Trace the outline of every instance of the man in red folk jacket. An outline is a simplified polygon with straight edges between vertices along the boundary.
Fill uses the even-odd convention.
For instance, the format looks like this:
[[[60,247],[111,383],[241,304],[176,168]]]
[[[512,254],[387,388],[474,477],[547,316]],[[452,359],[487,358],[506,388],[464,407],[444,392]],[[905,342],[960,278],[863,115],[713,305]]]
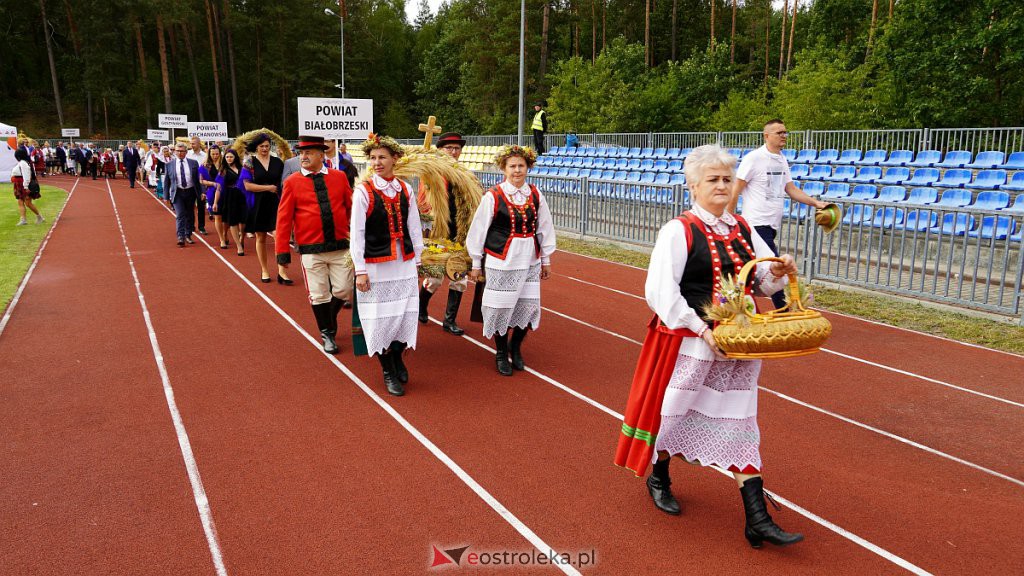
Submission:
[[[300,136],[299,151],[301,169],[284,180],[277,216],[276,238],[288,239],[294,230],[295,244],[300,255],[310,301],[322,339],[324,351],[329,354],[337,354],[338,348],[335,339],[337,328],[337,316],[344,302],[352,298],[353,283],[352,270],[348,262],[350,215],[352,204],[352,190],[344,172],[327,168],[324,164],[324,153],[327,148],[322,137]],[[292,259],[288,242],[275,242],[278,264],[286,268]]]

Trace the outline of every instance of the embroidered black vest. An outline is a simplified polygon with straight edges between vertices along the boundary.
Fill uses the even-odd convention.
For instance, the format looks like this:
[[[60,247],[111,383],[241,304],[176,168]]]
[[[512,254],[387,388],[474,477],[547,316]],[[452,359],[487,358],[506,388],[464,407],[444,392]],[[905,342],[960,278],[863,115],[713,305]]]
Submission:
[[[739,224],[726,236],[721,236],[711,230],[695,215],[688,211],[678,218],[688,230],[687,235],[689,250],[686,264],[680,283],[680,293],[690,307],[702,317],[704,306],[711,302],[714,291],[715,276],[738,276],[740,269],[727,255],[730,247],[743,265],[755,258],[749,253],[740,239],[741,234],[747,245],[753,247],[749,225],[740,217],[736,218]],[[710,246],[711,241],[715,243],[720,262],[713,262]],[[748,278],[748,290],[754,279],[754,274]],[[713,324],[705,319],[710,328]]]
[[[490,190],[495,199],[494,213],[485,241],[485,252],[489,255],[504,260],[512,239],[518,237],[533,238],[537,255],[540,255],[540,245],[536,235],[538,220],[537,214],[540,204],[539,192],[535,186],[530,184],[531,193],[524,205],[518,206],[511,203],[500,186],[496,186]]]
[[[391,200],[367,181],[370,200],[366,218],[364,258],[366,262],[373,263],[392,261],[398,258],[395,249],[395,241],[401,238],[404,253],[403,260],[409,260],[415,257],[413,245],[407,226],[409,210],[409,196],[405,183],[401,181],[402,191]]]

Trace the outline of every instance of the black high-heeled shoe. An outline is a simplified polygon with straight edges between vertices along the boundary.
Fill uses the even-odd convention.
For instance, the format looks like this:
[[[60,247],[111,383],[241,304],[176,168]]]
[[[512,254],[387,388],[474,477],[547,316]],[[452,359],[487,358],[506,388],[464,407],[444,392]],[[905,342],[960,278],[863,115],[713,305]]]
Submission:
[[[262,277],[261,277],[260,281],[262,282],[260,283],[269,283],[273,280],[271,278],[267,277],[266,278]]]
[[[294,282],[292,279],[281,277],[283,276],[279,275],[277,277],[277,282],[282,285],[290,286],[294,284]]]

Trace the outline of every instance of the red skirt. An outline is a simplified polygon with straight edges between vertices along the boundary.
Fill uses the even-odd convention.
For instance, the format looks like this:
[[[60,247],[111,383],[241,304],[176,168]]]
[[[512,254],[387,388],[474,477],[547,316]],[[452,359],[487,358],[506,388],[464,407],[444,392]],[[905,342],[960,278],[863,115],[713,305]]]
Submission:
[[[12,176],[12,182],[15,199],[20,200],[25,200],[29,198],[29,191],[24,185],[24,178],[21,176]]]

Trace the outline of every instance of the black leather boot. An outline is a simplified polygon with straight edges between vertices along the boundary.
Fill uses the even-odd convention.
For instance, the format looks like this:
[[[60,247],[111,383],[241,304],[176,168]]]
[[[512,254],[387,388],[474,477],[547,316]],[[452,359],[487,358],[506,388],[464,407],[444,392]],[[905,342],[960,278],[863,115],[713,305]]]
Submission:
[[[463,335],[466,332],[456,324],[456,318],[462,297],[462,292],[455,291],[450,289],[448,293],[448,298],[443,325],[443,330],[457,336]]]
[[[332,329],[332,317],[334,317],[331,310],[332,304],[330,302],[321,304],[313,304],[312,308],[320,333],[324,352],[330,354],[337,354],[339,350],[334,338],[335,334],[334,329]]]
[[[429,320],[428,311],[428,303],[433,294],[421,286],[419,294],[419,314],[418,319],[420,323],[426,324]]]
[[[652,474],[648,478],[646,483],[648,488],[649,493],[656,507],[660,510],[671,515],[678,515],[682,512],[679,503],[670,490],[671,482],[668,472],[668,466],[670,459],[656,461]]]
[[[745,481],[740,490],[746,516],[745,537],[753,548],[761,548],[763,541],[767,541],[777,546],[787,546],[804,540],[803,534],[786,532],[776,525],[766,509],[765,498],[767,494],[763,488],[763,479],[758,476]],[[782,509],[768,496],[778,511]]]
[[[509,360],[508,347],[508,333],[503,335],[495,333],[494,337],[496,352],[496,364],[498,372],[505,376],[511,376],[513,372],[511,364]]]
[[[378,354],[378,358],[382,366],[384,383],[388,393],[394,396],[403,396],[405,392],[403,385],[397,378],[395,374],[395,368],[393,358],[393,354],[389,353],[387,354]]]
[[[404,384],[408,382],[409,378],[409,374],[402,357],[404,351],[408,346],[404,343],[396,341],[391,343],[390,348],[395,370],[395,375],[400,383]]]
[[[525,369],[525,364],[521,354],[521,345],[527,334],[527,329],[516,327],[513,331],[510,342],[509,350],[512,367],[516,370],[521,371]]]

